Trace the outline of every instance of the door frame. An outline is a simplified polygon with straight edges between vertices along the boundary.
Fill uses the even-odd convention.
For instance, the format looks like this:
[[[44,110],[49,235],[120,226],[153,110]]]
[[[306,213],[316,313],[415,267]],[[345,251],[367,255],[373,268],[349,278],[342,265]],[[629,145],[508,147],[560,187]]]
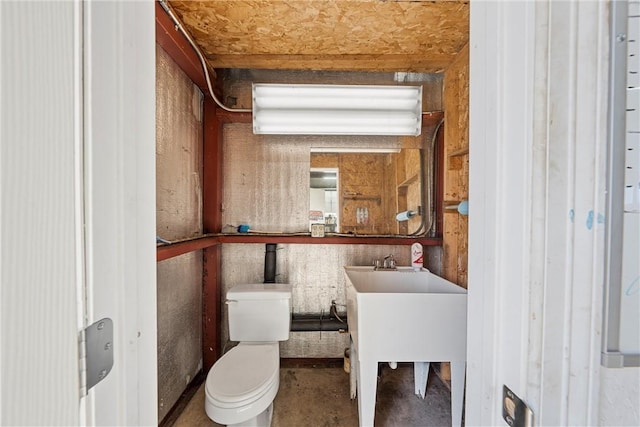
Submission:
[[[108,376],[89,391],[86,401],[86,419],[82,422],[91,425],[157,425],[157,371],[155,198],[155,2],[84,2],[84,38],[84,178],[86,258],[86,323],[90,324],[106,316],[114,320],[114,366]]]
[[[481,2],[470,2],[470,137],[468,335],[468,360],[466,422],[472,425],[502,425],[503,384],[526,402],[533,411],[535,425],[596,425],[603,414],[599,413],[600,389],[600,347],[603,281],[604,227],[599,218],[605,211],[605,177],[607,110],[608,23],[609,1],[587,2]]]

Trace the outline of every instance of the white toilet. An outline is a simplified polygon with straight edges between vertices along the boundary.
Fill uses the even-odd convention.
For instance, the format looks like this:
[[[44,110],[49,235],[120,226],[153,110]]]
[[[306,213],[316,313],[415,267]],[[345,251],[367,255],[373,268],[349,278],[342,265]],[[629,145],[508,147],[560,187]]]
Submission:
[[[209,418],[218,423],[230,426],[258,427],[268,427],[271,423],[273,408],[273,402],[279,387],[279,341],[288,340],[291,320],[291,285],[277,284],[248,284],[233,286],[227,293],[227,299],[229,327],[229,339],[240,343],[220,358],[208,372],[205,388],[205,409]]]

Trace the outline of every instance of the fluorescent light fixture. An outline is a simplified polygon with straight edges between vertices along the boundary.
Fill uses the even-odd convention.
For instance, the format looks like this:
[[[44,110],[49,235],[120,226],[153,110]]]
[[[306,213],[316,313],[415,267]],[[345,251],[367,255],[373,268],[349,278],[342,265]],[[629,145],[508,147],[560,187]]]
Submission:
[[[399,148],[378,148],[356,147],[311,147],[310,150],[311,153],[398,153],[402,150]]]
[[[420,135],[422,114],[422,86],[323,85],[257,84],[253,84],[252,95],[253,129],[255,134],[349,135]]]

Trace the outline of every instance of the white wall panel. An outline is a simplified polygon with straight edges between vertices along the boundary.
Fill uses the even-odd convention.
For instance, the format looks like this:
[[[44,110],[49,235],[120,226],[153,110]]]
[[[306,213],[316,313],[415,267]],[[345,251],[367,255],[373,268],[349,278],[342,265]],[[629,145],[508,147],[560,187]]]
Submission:
[[[469,286],[468,372],[466,420],[467,424],[502,425],[502,386],[506,384],[532,408],[536,425],[638,424],[637,413],[639,371],[634,368],[624,375],[600,370],[600,352],[604,258],[605,166],[607,135],[608,2],[477,2],[471,4],[470,177]],[[611,387],[621,387],[625,392],[614,392]]]
[[[2,64],[0,87],[1,131],[0,170],[0,255],[1,309],[0,322],[0,425],[77,425],[79,421],[79,404],[77,290],[82,264],[77,256],[81,249],[79,207],[81,179],[78,163],[81,122],[77,113],[81,100],[77,88],[80,52],[76,42],[81,36],[76,13],[78,5],[73,2],[0,2],[0,53]]]
[[[157,44],[156,49],[156,225],[157,235],[168,240],[184,239],[202,234],[202,93],[163,49]],[[158,337],[158,406],[159,420],[163,419],[182,394],[201,366],[202,354],[202,251],[198,251],[157,263]]]

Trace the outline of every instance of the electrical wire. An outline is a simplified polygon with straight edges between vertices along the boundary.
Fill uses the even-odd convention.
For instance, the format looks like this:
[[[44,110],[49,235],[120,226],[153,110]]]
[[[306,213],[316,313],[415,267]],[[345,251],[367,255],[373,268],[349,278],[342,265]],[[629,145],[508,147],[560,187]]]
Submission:
[[[414,232],[409,234],[409,236],[427,235],[431,230],[434,224],[434,212],[435,208],[433,205],[433,197],[431,197],[429,201],[429,223],[425,230],[426,222],[425,213],[423,210],[422,220],[419,228]],[[431,187],[433,187],[434,176],[436,167],[435,154],[435,142],[440,128],[444,122],[443,118],[436,127],[431,139],[430,150],[431,158],[432,160],[430,174],[431,182],[427,184]],[[426,199],[426,187],[424,177],[425,164],[424,155],[420,155],[421,165],[421,190],[423,203]],[[433,188],[432,192],[436,190]]]
[[[163,9],[165,10],[174,23],[177,30],[179,30],[185,37],[196,53],[203,69],[206,81],[209,92],[212,98],[220,108],[230,112],[243,113],[252,112],[252,109],[234,109],[226,106],[218,99],[213,90],[207,65],[203,55],[201,51],[168,4],[167,5],[166,0],[158,0]]]

